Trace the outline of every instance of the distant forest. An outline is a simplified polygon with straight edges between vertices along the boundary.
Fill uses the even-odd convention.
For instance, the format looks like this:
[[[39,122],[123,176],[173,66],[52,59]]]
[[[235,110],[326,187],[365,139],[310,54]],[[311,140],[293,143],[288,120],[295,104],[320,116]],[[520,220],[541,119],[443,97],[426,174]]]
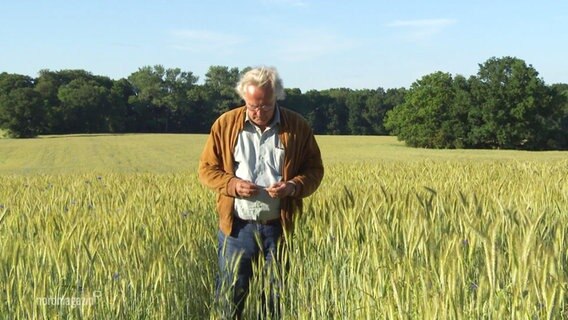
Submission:
[[[286,98],[280,105],[298,112],[306,118],[316,134],[333,135],[396,135],[410,146],[437,148],[497,148],[541,150],[541,149],[568,149],[568,84],[546,85],[534,68],[516,57],[490,58],[480,66],[478,74],[468,78],[439,71],[425,76],[413,83],[410,88],[376,89],[358,90],[343,88],[302,92],[296,88],[286,88]],[[221,113],[244,104],[234,89],[241,74],[249,70],[211,65],[202,84],[198,84],[198,77],[189,71],[157,65],[143,67],[126,78],[115,80],[83,70],[40,70],[37,78],[4,72],[0,74],[0,128],[6,130],[11,137],[24,138],[50,134],[93,133],[208,133],[212,123]]]

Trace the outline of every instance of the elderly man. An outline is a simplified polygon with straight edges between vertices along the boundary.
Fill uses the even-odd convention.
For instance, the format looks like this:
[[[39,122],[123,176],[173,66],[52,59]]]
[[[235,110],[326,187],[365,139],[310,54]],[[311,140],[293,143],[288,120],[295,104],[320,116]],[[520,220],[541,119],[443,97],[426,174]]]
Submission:
[[[312,194],[320,185],[324,172],[320,151],[311,129],[308,124],[300,115],[276,104],[285,97],[282,81],[273,67],[257,67],[242,75],[236,89],[246,105],[223,113],[213,124],[199,162],[199,179],[203,184],[217,192],[217,210],[219,218],[218,246],[218,256],[220,272],[217,283],[217,298],[221,300],[220,294],[223,288],[230,290],[231,301],[223,301],[230,306],[229,317],[241,318],[252,272],[252,263],[260,257],[264,258],[267,265],[278,262],[276,253],[282,233],[292,229],[295,213],[301,211],[303,198]],[[236,272],[236,282],[232,273]]]

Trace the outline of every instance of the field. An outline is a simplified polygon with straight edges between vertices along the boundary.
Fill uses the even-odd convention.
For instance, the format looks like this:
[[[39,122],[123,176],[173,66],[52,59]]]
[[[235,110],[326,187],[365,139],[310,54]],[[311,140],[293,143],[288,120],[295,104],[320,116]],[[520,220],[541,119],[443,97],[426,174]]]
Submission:
[[[290,267],[280,289],[283,319],[568,319],[568,152],[528,152],[493,150],[428,150],[407,148],[393,137],[341,137],[319,136],[326,172],[321,188],[305,202],[305,209],[288,244],[285,258]],[[25,140],[0,139],[0,316],[9,319],[216,319],[219,315],[212,298],[216,266],[216,223],[214,194],[200,185],[196,175],[198,156],[205,140],[205,135],[80,135],[72,136],[51,136]],[[248,320],[260,309],[260,279],[255,278],[245,314]]]

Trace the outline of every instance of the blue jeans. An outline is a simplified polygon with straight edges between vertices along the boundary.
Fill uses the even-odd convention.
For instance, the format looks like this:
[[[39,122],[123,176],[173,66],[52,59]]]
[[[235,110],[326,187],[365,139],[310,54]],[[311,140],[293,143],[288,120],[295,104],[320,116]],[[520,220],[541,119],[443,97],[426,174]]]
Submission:
[[[218,250],[219,274],[216,285],[216,296],[223,318],[240,318],[244,309],[244,305],[249,289],[249,283],[253,273],[252,267],[254,262],[260,257],[265,258],[265,271],[270,271],[270,263],[277,263],[277,253],[280,239],[282,235],[282,227],[280,223],[265,225],[247,222],[239,219],[234,219],[232,231],[230,236],[225,236],[223,232],[218,231]],[[276,316],[273,309],[278,309],[278,302],[274,294],[270,294],[269,312]],[[275,283],[274,275],[270,274],[270,283]]]

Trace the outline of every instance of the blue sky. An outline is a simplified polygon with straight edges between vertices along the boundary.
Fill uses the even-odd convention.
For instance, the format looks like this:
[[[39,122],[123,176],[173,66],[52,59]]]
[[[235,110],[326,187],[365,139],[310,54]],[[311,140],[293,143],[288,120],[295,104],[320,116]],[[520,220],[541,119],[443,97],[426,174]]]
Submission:
[[[476,74],[480,64],[492,57],[515,56],[534,66],[546,83],[568,83],[568,0],[551,1],[484,1],[403,1],[244,0],[228,1],[202,0],[197,1],[117,0],[84,1],[2,0],[0,7],[0,71],[36,76],[39,70],[81,69],[116,79],[126,77],[143,66],[160,64],[168,68],[178,67],[185,71],[192,71],[202,81],[209,67],[215,65],[243,68],[247,66],[270,65],[278,69],[286,86],[305,90],[344,87],[355,89],[407,87],[426,74],[439,71],[468,76]]]

